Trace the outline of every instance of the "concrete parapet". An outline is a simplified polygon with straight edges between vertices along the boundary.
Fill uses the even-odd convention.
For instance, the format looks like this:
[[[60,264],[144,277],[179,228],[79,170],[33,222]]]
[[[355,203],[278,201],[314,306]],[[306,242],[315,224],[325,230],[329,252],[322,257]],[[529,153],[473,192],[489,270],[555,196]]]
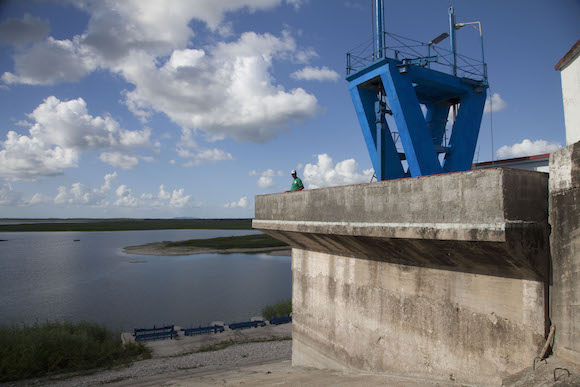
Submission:
[[[294,247],[322,252],[354,255],[370,259],[377,258],[397,263],[511,277],[543,280],[548,274],[547,241],[547,188],[548,174],[512,169],[497,168],[466,172],[303,191],[294,193],[257,196],[254,227],[285,241]]]
[[[556,328],[554,347],[555,354],[580,365],[580,141],[551,154],[550,159],[550,210],[549,219],[552,229],[550,241],[552,260],[552,285],[550,293],[550,317]]]
[[[257,196],[254,227],[292,245],[293,293],[293,364],[324,368],[351,369],[422,376],[476,383],[499,383],[501,377],[529,366],[543,344],[546,327],[546,281],[548,271],[547,174],[500,168],[340,187],[309,190],[293,193]]]

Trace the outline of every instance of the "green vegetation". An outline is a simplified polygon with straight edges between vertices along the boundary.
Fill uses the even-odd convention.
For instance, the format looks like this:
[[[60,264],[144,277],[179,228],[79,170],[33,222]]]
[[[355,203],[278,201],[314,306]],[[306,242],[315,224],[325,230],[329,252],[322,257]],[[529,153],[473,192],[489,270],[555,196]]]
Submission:
[[[43,324],[35,324],[31,326],[0,326],[0,382],[4,382],[35,377],[50,375],[65,372],[73,372],[97,368],[118,366],[127,364],[134,360],[146,359],[151,357],[150,350],[140,343],[123,345],[120,340],[120,334],[96,324],[85,322],[76,323],[64,322],[47,322]]]
[[[262,310],[262,316],[268,320],[272,318],[286,316],[292,313],[292,300],[284,300],[273,305],[269,305],[265,306]]]
[[[217,229],[240,230],[251,230],[251,219],[71,219],[29,220],[23,219],[19,221],[34,222],[25,224],[14,224],[0,225],[0,232],[45,231],[110,231],[143,230],[180,229]],[[5,219],[2,221],[10,221],[19,222],[16,219]]]
[[[263,248],[290,247],[285,243],[280,241],[268,235],[262,234],[257,234],[255,235],[238,236],[228,237],[222,237],[207,239],[197,239],[173,242],[163,242],[164,247],[192,247],[218,249],[218,250],[244,248]]]

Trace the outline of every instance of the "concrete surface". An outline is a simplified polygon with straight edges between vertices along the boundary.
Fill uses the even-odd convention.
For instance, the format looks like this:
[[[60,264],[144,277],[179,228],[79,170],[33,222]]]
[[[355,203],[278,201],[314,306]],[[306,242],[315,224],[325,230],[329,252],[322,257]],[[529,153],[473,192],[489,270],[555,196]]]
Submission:
[[[380,258],[396,263],[518,278],[545,280],[549,271],[547,210],[548,174],[514,169],[494,168],[466,172],[312,190],[281,194],[256,196],[255,217],[253,227],[284,241],[294,247],[314,251],[353,255],[370,259]]]
[[[451,380],[441,381],[414,378],[394,375],[357,372],[347,372],[332,370],[322,370],[305,367],[293,367],[290,360],[285,360],[265,363],[251,364],[238,367],[226,367],[195,369],[168,375],[162,375],[141,380],[128,380],[108,385],[117,387],[130,386],[213,386],[217,385],[230,386],[244,385],[249,386],[343,386],[347,387],[354,386],[432,387],[439,386],[473,386]],[[545,362],[537,363],[536,369],[532,370],[531,366],[525,370],[504,380],[503,386],[519,387],[576,386],[580,385],[580,370],[577,366],[555,358],[550,358]],[[570,375],[564,370],[556,370],[557,381],[554,383],[554,372],[555,368],[564,368],[570,371]]]
[[[203,347],[218,344],[225,341],[232,341],[238,343],[248,342],[252,340],[271,339],[291,339],[292,335],[292,324],[270,325],[263,327],[239,330],[230,330],[229,328],[223,332],[215,334],[194,336],[184,336],[182,331],[177,339],[167,340],[148,341],[144,343],[152,350],[152,357],[159,357],[176,356],[197,351]]]
[[[487,384],[501,384],[501,378],[527,367],[540,350],[544,342],[545,318],[544,284],[540,282],[416,267],[294,249],[292,259],[293,281],[293,365],[320,368],[398,373],[423,378]]]
[[[554,352],[559,356],[580,364],[580,142],[569,146],[551,154],[550,160],[550,212],[549,221],[552,227],[550,241],[552,260],[552,285],[550,291],[550,312],[552,323],[556,326],[554,345]]]
[[[549,269],[547,208],[548,174],[513,169],[495,168],[482,170],[272,195],[257,196],[254,227],[293,246],[293,364],[331,369],[395,373],[445,381],[454,380],[465,383],[500,384],[503,377],[527,367],[542,347],[547,328],[547,284]]]
[[[460,386],[465,384],[458,384],[451,381],[441,382],[390,375],[379,375],[359,372],[349,373],[300,367],[293,367],[290,360],[230,368],[190,370],[186,372],[172,375],[164,375],[137,382],[133,380],[109,384],[111,386],[138,386],[142,387],[149,386],[213,386],[217,385],[230,386],[244,385],[249,386],[335,386],[377,386],[410,387]]]

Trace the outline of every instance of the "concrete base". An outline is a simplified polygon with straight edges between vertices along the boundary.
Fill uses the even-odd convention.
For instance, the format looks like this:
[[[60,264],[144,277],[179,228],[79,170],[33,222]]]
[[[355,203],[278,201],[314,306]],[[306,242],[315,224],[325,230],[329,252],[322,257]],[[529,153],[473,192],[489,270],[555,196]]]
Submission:
[[[550,294],[550,306],[552,323],[556,326],[554,345],[554,352],[559,356],[580,365],[580,142],[553,153],[550,158],[550,215],[549,220],[552,227],[552,232],[550,237],[552,258],[552,286]]]
[[[544,284],[540,282],[416,267],[294,249],[292,258],[293,282],[293,365],[321,368],[371,371],[450,381],[490,384],[501,384],[501,378],[521,370],[537,355],[544,342]]]
[[[256,217],[252,226],[292,245],[293,289],[293,363],[298,365],[426,377],[470,383],[499,384],[502,377],[528,367],[543,345],[547,322],[546,292],[549,269],[547,207],[548,185],[547,173],[499,168],[466,172],[256,197]]]

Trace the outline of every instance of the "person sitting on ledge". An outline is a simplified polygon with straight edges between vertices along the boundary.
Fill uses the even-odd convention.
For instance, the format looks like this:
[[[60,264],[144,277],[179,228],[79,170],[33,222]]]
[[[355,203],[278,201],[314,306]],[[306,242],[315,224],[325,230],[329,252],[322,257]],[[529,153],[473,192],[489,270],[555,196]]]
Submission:
[[[297,177],[297,174],[296,170],[292,170],[291,173],[292,176],[294,180],[293,181],[290,191],[286,191],[286,192],[299,191],[303,190],[304,188],[303,184],[300,178]]]

